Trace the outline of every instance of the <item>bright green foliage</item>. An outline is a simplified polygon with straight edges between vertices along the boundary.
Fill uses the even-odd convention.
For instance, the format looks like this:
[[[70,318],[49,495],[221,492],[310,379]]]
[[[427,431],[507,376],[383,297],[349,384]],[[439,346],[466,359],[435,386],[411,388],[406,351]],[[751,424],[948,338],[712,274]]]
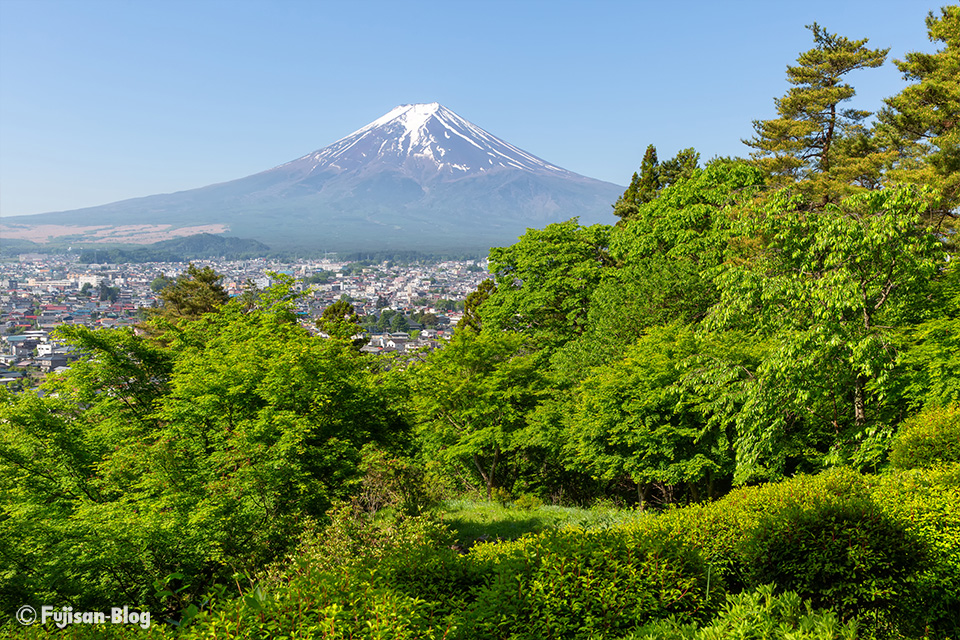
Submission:
[[[239,597],[217,599],[212,608],[204,605],[189,625],[178,629],[155,627],[144,636],[190,638],[226,637],[441,638],[668,638],[721,639],[956,638],[960,556],[960,477],[955,469],[901,472],[887,477],[869,477],[846,469],[795,478],[784,483],[739,489],[718,502],[610,522],[604,527],[546,532],[511,542],[476,545],[466,553],[451,548],[452,535],[432,518],[370,518],[349,507],[333,510],[330,526],[308,530],[299,549],[281,566],[272,567],[253,582],[243,581]],[[742,587],[736,578],[753,575],[764,538],[771,542],[770,550],[794,558],[774,569],[793,568],[780,584]],[[834,563],[820,562],[828,549],[842,550],[845,539],[869,532],[870,519],[882,511],[879,521],[894,526],[894,536],[860,536],[862,544],[837,555]],[[840,622],[861,595],[883,595],[884,586],[901,593],[884,608]],[[894,551],[926,550],[930,563],[905,571],[876,562]],[[820,577],[826,585],[816,596],[827,609],[819,610],[789,585]],[[125,637],[105,628],[73,627],[74,637]],[[841,512],[861,516],[854,527],[833,527],[829,515]],[[846,562],[860,569],[831,576],[824,568]],[[796,548],[805,537],[813,546],[807,559]],[[903,533],[919,541],[915,547],[903,548]]]
[[[625,637],[624,640],[853,640],[858,638],[856,621],[841,623],[834,612],[815,610],[810,600],[804,600],[794,592],[776,594],[773,585],[764,585],[751,592],[728,595],[724,607],[710,623],[699,628],[694,624],[683,624],[672,618],[645,625],[642,629]]]
[[[0,579],[2,606],[16,608],[25,598],[40,602],[71,602],[78,607],[100,607],[105,601],[150,605],[157,615],[175,615],[217,582],[232,584],[234,572],[250,574],[289,551],[305,521],[322,517],[332,500],[347,496],[356,477],[361,447],[372,440],[389,445],[403,435],[404,425],[388,407],[387,387],[378,387],[359,355],[339,342],[315,338],[297,324],[288,282],[266,292],[253,309],[239,301],[167,333],[170,348],[160,347],[127,331],[70,330],[68,335],[92,358],[49,380],[47,397],[30,394],[3,398],[0,438],[0,545],[7,567]],[[159,603],[154,582],[176,574],[166,589],[178,595]]]
[[[490,249],[490,267],[495,277],[496,289],[479,309],[485,330],[511,330],[528,336],[538,348],[556,347],[581,334],[586,326],[590,297],[608,260],[606,255],[610,229],[601,225],[582,227],[574,219],[563,223],[552,224],[541,230],[530,229],[511,247]]]
[[[912,581],[910,591],[896,607],[904,631],[913,637],[952,638],[960,637],[960,561],[960,465],[954,464],[934,469],[917,469],[881,476],[873,489],[871,496],[886,514],[904,527],[910,535],[921,541],[927,553],[928,561],[920,574]]]
[[[137,517],[127,505],[141,495],[135,478],[125,471],[129,458],[139,456],[140,442],[157,426],[151,415],[154,403],[165,393],[172,368],[172,356],[126,330],[97,331],[76,327],[62,330],[62,334],[95,358],[75,363],[68,375],[49,378],[45,398],[29,392],[14,396],[1,391],[0,410],[0,555],[5,570],[0,574],[0,607],[14,610],[30,596],[46,602],[66,601],[78,604],[99,604],[121,593],[132,602],[141,602],[144,596],[143,563],[158,566],[164,561],[150,555],[149,548],[163,533],[138,529]],[[173,572],[169,565],[156,570]]]
[[[945,199],[933,222],[938,223],[946,213],[960,204],[960,5],[942,7],[939,15],[931,12],[926,20],[930,41],[944,44],[942,49],[932,54],[912,52],[895,62],[905,78],[915,82],[893,97],[885,100],[887,108],[880,113],[880,120],[892,129],[898,153],[890,178],[897,181],[932,185],[940,189]]]
[[[904,338],[905,346],[901,356],[901,363],[906,371],[905,394],[909,400],[911,409],[918,410],[924,407],[960,404],[960,264],[953,258],[938,275],[937,280],[932,285],[930,310],[924,321],[909,328]]]
[[[402,639],[416,640],[449,637],[452,624],[445,620],[445,612],[463,602],[457,595],[471,585],[458,555],[447,547],[450,538],[442,528],[429,519],[402,519],[373,525],[347,508],[333,513],[333,523],[324,530],[310,533],[285,569],[268,574],[246,590],[242,597],[227,601],[208,613],[202,614],[175,636],[183,639],[219,637],[268,638],[314,638],[383,640]]]
[[[614,529],[550,532],[508,543],[475,547],[469,558],[481,575],[490,576],[467,611],[455,637],[477,639],[496,637],[537,640],[543,638],[616,638],[656,618],[674,615],[686,622],[698,619],[710,609],[710,598],[720,603],[724,590],[715,585],[708,597],[705,567],[695,552],[664,538],[652,535],[642,526],[628,526]]]
[[[921,467],[930,467],[945,463],[960,463],[960,404],[942,408],[932,407],[905,421],[901,426],[892,444],[890,456],[890,462],[895,468],[910,469]]]
[[[695,170],[688,179],[664,189],[658,198],[638,209],[638,214],[627,223],[618,225],[611,233],[609,254],[612,266],[601,271],[601,278],[590,298],[587,328],[583,336],[568,345],[554,364],[566,375],[578,380],[588,368],[617,358],[649,327],[677,321],[687,324],[700,321],[719,296],[709,271],[723,262],[729,236],[729,208],[754,194],[764,181],[758,170],[742,162],[717,161],[702,170]]]
[[[443,501],[442,510],[443,520],[455,535],[459,545],[466,548],[481,540],[513,540],[530,533],[540,533],[550,529],[585,529],[597,527],[610,528],[638,518],[651,518],[650,512],[642,513],[637,511],[620,509],[610,506],[594,506],[590,508],[537,505],[536,500],[522,495],[511,503],[505,504],[488,501],[461,499]]]
[[[874,501],[878,480],[846,469],[837,469],[814,476],[800,476],[780,483],[737,489],[715,503],[682,508],[657,519],[665,535],[676,536],[700,550],[713,571],[713,576],[733,591],[774,581],[779,589],[793,591],[822,607],[838,612],[844,619],[858,614],[862,622],[877,630],[893,625],[908,626],[914,613],[909,607],[918,595],[913,585],[934,566],[927,551],[931,536],[917,531],[915,515],[912,519],[899,509],[912,503],[905,511],[925,505],[920,511],[944,508],[924,498],[913,500],[906,485],[888,487],[883,501]],[[929,583],[945,580],[943,574],[930,574]],[[936,517],[929,513],[928,524]]]
[[[849,460],[865,466],[877,464],[884,451],[882,441],[889,433],[887,427],[903,419],[903,407],[897,396],[897,356],[893,328],[915,320],[924,315],[931,283],[946,259],[941,243],[918,225],[928,200],[905,189],[867,193],[851,197],[812,216],[796,209],[795,200],[772,199],[756,218],[741,221],[739,229],[747,238],[763,238],[763,243],[747,263],[729,263],[715,279],[722,291],[720,303],[712,309],[712,327],[752,330],[775,341],[772,350],[758,368],[747,399],[737,418],[739,434],[737,480],[779,474],[797,464],[802,469]]]
[[[179,352],[170,394],[159,413],[165,425],[156,438],[160,446],[155,456],[164,466],[154,470],[161,482],[180,482],[180,489],[193,495],[193,518],[222,533],[208,541],[210,553],[231,558],[230,563],[249,562],[248,571],[282,551],[303,517],[321,517],[333,499],[344,497],[357,470],[360,448],[368,441],[388,441],[399,426],[385,405],[386,398],[376,399],[360,358],[337,342],[313,338],[295,322],[289,297],[281,285],[269,292],[259,313],[246,313],[237,307],[228,308],[210,325],[192,324],[173,347]],[[238,539],[233,530],[249,532],[246,539]]]
[[[817,46],[798,57],[798,65],[787,67],[787,80],[793,86],[784,97],[776,100],[778,119],[753,122],[757,136],[743,142],[757,150],[752,155],[777,187],[795,185],[813,200],[821,203],[834,202],[852,190],[853,186],[872,187],[878,182],[883,159],[861,123],[870,115],[867,111],[842,108],[842,104],[855,96],[854,88],[843,81],[845,75],[855,70],[882,66],[889,49],[866,49],[867,39],[852,41],[826,31],[815,23],[809,26]]]
[[[652,330],[627,352],[623,359],[597,369],[581,384],[568,428],[571,464],[607,481],[627,479],[637,484],[641,506],[648,498],[651,488],[656,487],[665,499],[675,490],[685,490],[696,500],[702,492],[711,495],[714,481],[732,474],[732,444],[721,425],[704,412],[703,400],[683,387],[686,374],[694,368],[702,345],[689,328],[668,326]]]
[[[448,345],[435,351],[409,371],[414,386],[413,407],[418,420],[418,438],[426,456],[451,466],[482,482],[489,500],[494,488],[500,486],[514,472],[515,458],[536,439],[525,433],[526,415],[535,405],[543,387],[543,379],[526,337],[517,333],[484,331],[479,334],[467,329],[457,333]]]
[[[837,505],[852,500],[861,501],[869,496],[870,489],[866,477],[847,469],[835,469],[813,476],[801,475],[779,483],[739,488],[717,501],[666,512],[658,520],[666,535],[679,536],[701,552],[711,567],[715,578],[721,580],[732,590],[742,588],[749,582],[748,571],[750,567],[746,559],[745,550],[764,516],[772,518],[786,509],[819,509],[823,505]]]

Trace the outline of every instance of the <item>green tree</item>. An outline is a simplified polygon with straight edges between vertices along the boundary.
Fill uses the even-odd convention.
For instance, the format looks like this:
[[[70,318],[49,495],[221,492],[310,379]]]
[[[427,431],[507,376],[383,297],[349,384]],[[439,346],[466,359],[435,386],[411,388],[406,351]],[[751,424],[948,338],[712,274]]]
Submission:
[[[488,499],[510,474],[516,458],[524,448],[527,441],[522,435],[526,426],[526,416],[535,405],[543,386],[541,373],[523,335],[506,332],[485,332],[478,334],[468,329],[457,333],[449,344],[438,350],[410,369],[414,387],[413,407],[418,419],[418,437],[426,454],[449,466],[454,466],[478,480],[484,486]]]
[[[892,131],[898,153],[889,175],[892,180],[925,184],[938,188],[944,197],[942,205],[934,214],[933,222],[939,225],[946,216],[956,217],[956,208],[960,202],[960,6],[953,5],[941,8],[939,17],[931,12],[926,20],[930,41],[945,44],[943,48],[932,54],[917,52],[908,53],[904,59],[894,61],[905,78],[915,82],[893,97],[885,100],[887,107],[879,113],[880,120]]]
[[[482,320],[479,311],[479,307],[488,299],[495,289],[495,281],[492,279],[488,279],[481,282],[475,291],[471,292],[466,298],[464,306],[464,313],[458,325],[461,327],[468,327],[478,333],[482,330]]]
[[[579,381],[589,368],[618,358],[650,327],[676,321],[685,324],[699,323],[720,296],[712,279],[713,271],[725,260],[730,234],[730,218],[739,202],[749,202],[763,184],[762,172],[744,162],[714,161],[704,169],[696,169],[688,179],[664,189],[658,198],[640,207],[634,219],[616,226],[610,233],[609,266],[604,267],[587,303],[587,323],[582,335],[569,342],[554,361],[563,377]]]
[[[76,606],[98,606],[111,598],[124,597],[133,602],[146,602],[145,568],[157,559],[149,545],[160,542],[132,514],[140,500],[150,500],[150,492],[136,485],[135,474],[128,472],[133,459],[149,454],[145,442],[157,425],[151,414],[156,403],[168,392],[173,365],[171,353],[137,336],[130,329],[94,331],[82,326],[62,327],[59,334],[89,356],[72,364],[68,373],[47,378],[43,397],[31,391],[14,396],[0,391],[0,556],[6,569],[0,577],[0,599],[5,607],[22,600],[71,602]],[[190,565],[189,554],[184,554],[182,567]],[[170,563],[160,568],[173,572]]]
[[[906,383],[904,389],[911,411],[917,411],[950,405],[960,405],[960,266],[953,258],[933,282],[929,304],[932,312],[921,322],[906,329],[900,361],[905,370]]]
[[[421,324],[428,329],[435,329],[439,318],[433,313],[423,312],[415,316],[416,321]]]
[[[656,148],[651,144],[647,148],[643,157],[639,174],[635,172],[627,189],[614,205],[614,214],[624,220],[632,219],[637,213],[639,206],[656,198],[658,192],[660,188],[659,167]]]
[[[382,309],[377,321],[376,326],[377,330],[381,332],[386,332],[390,325],[392,317],[397,313],[394,310],[387,308]]]
[[[647,147],[641,163],[639,181],[636,197],[637,204],[649,202],[655,198],[660,188],[659,168],[656,147],[652,144]]]
[[[729,260],[717,277],[722,299],[711,309],[713,329],[735,328],[771,339],[771,350],[751,376],[743,409],[738,411],[738,480],[780,474],[789,468],[816,469],[819,465],[853,462],[862,466],[874,466],[884,454],[883,441],[903,418],[902,377],[897,348],[901,329],[921,320],[931,304],[931,281],[941,273],[946,259],[942,244],[918,224],[929,203],[930,195],[904,189],[869,192],[849,197],[813,216],[803,210],[801,198],[781,195],[737,226],[744,235],[764,241],[747,261]]]
[[[610,228],[600,225],[582,227],[575,219],[562,223],[552,224],[541,230],[530,229],[511,247],[491,249],[490,262],[495,282],[495,292],[479,307],[484,329],[519,331],[532,338],[539,347],[552,348],[562,344],[585,331],[591,295],[608,260],[607,250]]]
[[[108,301],[115,304],[119,298],[120,291],[119,287],[111,287],[101,282],[98,286],[98,296],[100,301]]]
[[[691,328],[670,325],[653,329],[628,350],[624,358],[593,370],[577,390],[575,407],[569,417],[567,427],[570,464],[608,482],[626,479],[636,484],[641,507],[649,500],[651,489],[658,488],[664,500],[684,492],[694,500],[713,495],[715,485],[727,483],[733,469],[733,446],[724,426],[705,411],[709,404],[684,384],[685,378],[695,365],[697,354],[703,349]]]
[[[843,81],[844,76],[855,70],[882,66],[889,49],[867,49],[867,39],[852,41],[826,31],[815,23],[808,26],[813,35],[816,46],[798,57],[798,65],[787,67],[787,80],[793,86],[784,97],[775,100],[778,119],[753,121],[756,136],[743,142],[756,150],[752,155],[776,186],[796,186],[800,191],[819,203],[834,202],[857,187],[872,187],[877,184],[885,157],[871,139],[863,124],[870,112],[841,107],[855,95],[854,88]]]
[[[151,291],[158,293],[168,286],[174,283],[174,279],[170,278],[163,274],[162,274],[153,279],[150,285]]]
[[[390,327],[392,331],[397,333],[406,332],[409,328],[409,323],[406,317],[403,313],[395,313],[390,320]]]
[[[172,615],[219,583],[233,585],[236,575],[250,575],[289,552],[308,521],[321,519],[334,500],[347,498],[357,482],[361,448],[371,442],[391,451],[406,439],[407,425],[392,408],[400,403],[382,377],[367,370],[367,360],[341,342],[316,338],[299,325],[289,278],[281,281],[254,301],[234,300],[197,322],[182,322],[164,346],[128,331],[65,329],[64,334],[89,356],[62,375],[48,378],[46,395],[0,396],[0,548],[6,570],[0,575],[0,596],[5,606],[24,601],[69,602],[81,610],[95,609],[112,600],[146,604],[159,617]],[[169,579],[173,602],[158,602],[154,582]]]
[[[700,155],[693,147],[679,151],[675,157],[663,162],[660,166],[659,175],[662,189],[676,184],[682,180],[689,179],[699,167],[699,161]]]
[[[613,206],[614,214],[622,220],[627,220],[631,219],[636,215],[638,207],[637,202],[637,195],[640,189],[640,177],[638,172],[635,172],[625,192],[621,195]]]

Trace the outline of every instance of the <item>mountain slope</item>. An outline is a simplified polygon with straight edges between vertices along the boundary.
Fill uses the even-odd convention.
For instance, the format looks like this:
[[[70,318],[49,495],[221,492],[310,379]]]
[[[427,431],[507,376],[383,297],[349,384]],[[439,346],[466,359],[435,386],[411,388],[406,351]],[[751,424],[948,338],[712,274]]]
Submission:
[[[166,232],[207,225],[235,236],[255,238],[277,249],[359,250],[400,249],[436,250],[475,249],[510,243],[527,229],[579,216],[584,223],[613,222],[611,207],[623,188],[585,177],[555,166],[496,137],[436,103],[399,106],[379,119],[324,148],[258,174],[189,191],[138,198],[74,211],[8,218],[3,221],[5,234],[25,225],[70,225],[127,228],[137,225],[168,226]],[[73,242],[105,241],[120,236],[103,228],[93,231],[70,230]],[[128,236],[115,241],[136,242]]]

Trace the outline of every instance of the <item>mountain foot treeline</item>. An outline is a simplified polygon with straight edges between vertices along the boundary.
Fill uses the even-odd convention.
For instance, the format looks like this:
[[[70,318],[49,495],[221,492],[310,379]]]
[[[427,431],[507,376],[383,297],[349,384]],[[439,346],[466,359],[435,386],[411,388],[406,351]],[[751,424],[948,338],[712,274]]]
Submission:
[[[692,148],[661,164],[652,144],[630,186],[614,207],[618,224],[581,226],[576,219],[529,231],[512,246],[490,250],[491,278],[465,300],[463,319],[450,343],[430,353],[372,357],[358,350],[359,318],[345,301],[318,320],[321,337],[303,327],[294,311],[295,282],[278,274],[278,285],[228,300],[211,270],[192,269],[162,292],[165,305],[137,330],[60,329],[87,357],[34,392],[0,396],[0,607],[12,614],[22,604],[68,606],[87,612],[125,604],[152,611],[156,625],[142,633],[159,637],[420,638],[960,638],[960,270],[956,258],[960,100],[960,8],[949,5],[927,19],[935,54],[912,53],[896,64],[913,83],[874,114],[844,107],[854,94],[844,75],[883,64],[888,53],[811,26],[815,46],[788,68],[789,93],[776,101],[778,118],[755,123],[752,158],[701,160]],[[443,516],[450,499],[466,497],[528,511],[532,520],[562,505],[613,505],[615,516],[579,526],[549,527],[514,540],[464,539]],[[73,626],[76,636],[123,637],[131,629]],[[22,631],[39,637],[52,631],[37,626]]]

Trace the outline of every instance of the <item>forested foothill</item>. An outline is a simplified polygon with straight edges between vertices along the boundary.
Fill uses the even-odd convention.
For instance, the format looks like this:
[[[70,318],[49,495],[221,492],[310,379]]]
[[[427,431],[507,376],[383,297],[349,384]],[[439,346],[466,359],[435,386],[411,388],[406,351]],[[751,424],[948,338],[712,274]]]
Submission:
[[[35,637],[58,632],[52,625],[19,628],[12,615],[22,604],[70,606],[77,612],[127,605],[152,612],[151,628],[72,625],[75,637],[290,638],[783,638],[960,638],[960,277],[956,240],[960,184],[960,7],[950,5],[927,18],[934,53],[912,53],[894,62],[911,84],[872,113],[849,108],[848,72],[885,65],[887,52],[810,25],[815,46],[788,68],[789,90],[776,100],[777,118],[755,122],[750,157],[702,160],[694,148],[660,163],[653,145],[615,209],[617,225],[583,227],[575,220],[529,231],[514,245],[490,251],[491,278],[464,302],[464,318],[449,345],[430,353],[389,357],[363,354],[354,342],[360,327],[348,302],[321,317],[322,339],[297,324],[291,280],[228,301],[213,273],[198,271],[167,285],[164,307],[136,331],[65,328],[61,334],[89,356],[64,374],[49,376],[42,392],[0,397],[0,590],[5,630]]]

